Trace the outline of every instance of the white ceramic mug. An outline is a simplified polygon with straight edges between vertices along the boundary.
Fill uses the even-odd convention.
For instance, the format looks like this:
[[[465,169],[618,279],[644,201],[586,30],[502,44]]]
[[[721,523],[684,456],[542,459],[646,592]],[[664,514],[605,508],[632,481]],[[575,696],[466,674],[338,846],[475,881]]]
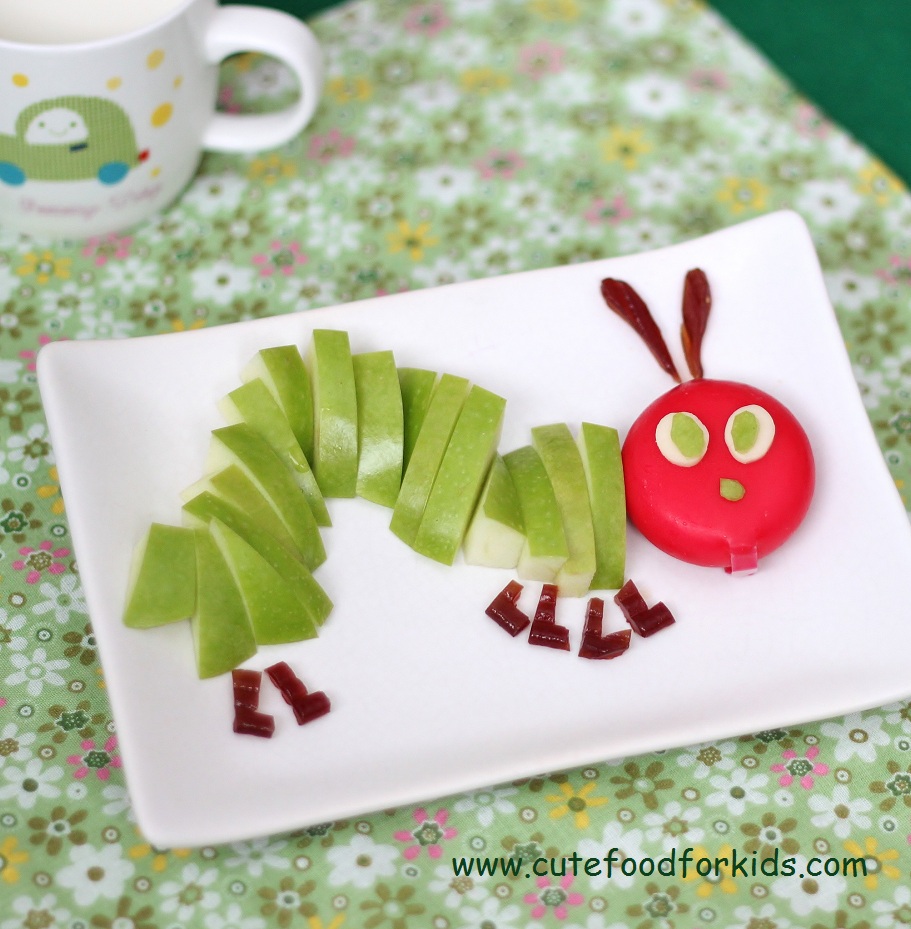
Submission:
[[[124,15],[103,17],[100,10],[112,0],[66,0],[74,12],[73,23],[86,22],[89,39],[64,41],[63,36],[79,35],[74,25],[51,32],[47,41],[37,41],[32,11],[56,0],[0,0],[0,229],[56,238],[81,238],[127,229],[171,203],[193,177],[203,150],[250,151],[275,147],[294,137],[312,118],[323,86],[322,52],[311,32],[296,18],[275,10],[244,6],[219,7],[216,0],[116,0]],[[219,61],[236,52],[259,51],[283,61],[297,76],[301,93],[296,103],[281,112],[258,115],[230,115],[216,112]],[[5,15],[4,2],[29,10],[29,16]]]

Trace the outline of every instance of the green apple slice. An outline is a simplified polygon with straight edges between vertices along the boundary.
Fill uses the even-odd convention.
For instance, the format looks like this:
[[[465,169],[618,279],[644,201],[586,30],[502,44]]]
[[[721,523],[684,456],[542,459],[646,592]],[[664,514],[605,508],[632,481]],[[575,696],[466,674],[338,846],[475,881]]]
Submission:
[[[230,671],[256,653],[256,641],[241,594],[236,585],[232,573],[208,530],[202,529],[191,533],[195,538],[195,551],[194,568],[199,578],[197,605],[191,623],[198,677],[203,678],[213,677]]]
[[[469,380],[454,375],[444,374],[436,385],[397,498],[389,528],[408,545],[412,545],[417,534],[423,513],[435,479],[470,387]]]
[[[595,543],[596,568],[591,584],[592,589],[601,590],[619,589],[624,584],[626,549],[626,517],[625,492],[620,440],[617,430],[610,427],[583,422],[577,439],[587,480],[592,514]]]
[[[324,497],[355,497],[357,492],[358,454],[357,398],[348,332],[333,330],[313,330],[309,354],[314,402],[314,437],[313,470]]]
[[[479,501],[468,527],[463,544],[463,557],[467,564],[501,568],[516,568],[525,542],[525,531],[518,495],[512,478],[501,455],[495,455]]]
[[[398,372],[402,400],[404,427],[403,473],[407,468],[418,435],[428,408],[437,379],[437,373],[429,370],[403,366]]]
[[[134,551],[123,623],[131,628],[149,628],[190,618],[195,610],[196,600],[196,562],[194,534],[186,528],[152,523]]]
[[[213,430],[207,471],[218,471],[230,464],[235,464],[242,468],[280,516],[309,568],[313,570],[325,560],[325,549],[314,517],[287,464],[257,432],[245,422]]]
[[[263,381],[283,410],[298,443],[308,460],[312,462],[313,450],[313,424],[314,412],[311,380],[303,359],[297,347],[293,345],[285,345],[260,350],[242,371],[242,379],[246,381],[258,378]]]
[[[181,500],[185,502],[206,491],[243,509],[252,519],[293,553],[303,558],[280,516],[243,469],[236,465],[232,464],[199,480],[181,492]]]
[[[183,505],[184,522],[195,528],[205,528],[213,519],[217,519],[246,541],[271,565],[294,590],[300,602],[317,625],[322,624],[331,612],[332,601],[305,565],[240,507],[208,492],[202,492]]]
[[[567,560],[559,569],[555,581],[561,593],[568,596],[583,596],[590,588],[596,565],[594,533],[587,481],[579,449],[568,426],[563,423],[532,428],[532,444],[539,454],[550,479],[561,515],[569,553]]]
[[[419,553],[445,564],[452,564],[460,547],[496,450],[506,405],[505,399],[476,385],[471,387],[458,418],[427,501],[413,546]]]
[[[356,391],[358,423],[358,465],[357,492],[358,496],[384,506],[394,507],[401,484],[402,474],[404,429],[402,397],[393,353],[389,350],[353,355],[353,363]]]
[[[513,480],[520,505],[526,536],[516,571],[522,579],[537,580],[549,583],[554,581],[560,568],[570,555],[563,527],[563,522],[551,482],[540,456],[532,446],[524,446],[505,455],[504,462]]]
[[[331,520],[323,497],[305,454],[301,448],[281,407],[262,379],[254,378],[232,391],[220,401],[219,407],[228,424],[245,422],[257,431],[279,455],[285,458],[296,481],[303,492],[319,526],[331,527]]]
[[[316,637],[316,626],[291,587],[284,580],[278,571],[246,541],[216,518],[209,523],[209,531],[221,554],[231,571],[235,584],[241,595],[257,645],[280,644]]]

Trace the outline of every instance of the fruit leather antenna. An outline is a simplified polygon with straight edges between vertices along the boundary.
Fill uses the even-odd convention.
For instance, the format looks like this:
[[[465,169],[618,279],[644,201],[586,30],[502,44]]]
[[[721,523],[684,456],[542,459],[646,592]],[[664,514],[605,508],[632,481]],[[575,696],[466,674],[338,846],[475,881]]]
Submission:
[[[704,377],[701,359],[701,345],[711,308],[711,292],[705,273],[700,269],[692,269],[686,275],[683,292],[681,338],[686,361],[693,378],[698,379]]]
[[[635,290],[627,282],[607,277],[601,283],[601,294],[608,307],[629,324],[644,342],[660,365],[678,384],[682,381],[659,329],[647,306]],[[693,378],[702,378],[701,346],[711,306],[711,293],[704,271],[692,268],[686,275],[683,296],[681,339],[688,367]]]

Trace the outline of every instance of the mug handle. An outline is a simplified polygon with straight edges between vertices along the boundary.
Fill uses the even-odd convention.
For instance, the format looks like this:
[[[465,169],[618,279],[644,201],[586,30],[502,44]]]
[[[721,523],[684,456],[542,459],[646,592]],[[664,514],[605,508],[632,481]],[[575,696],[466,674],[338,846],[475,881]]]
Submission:
[[[322,50],[310,29],[295,17],[277,10],[248,6],[230,5],[218,8],[210,23],[205,38],[205,54],[210,62],[217,63],[232,54],[251,51],[261,52],[278,58],[294,72],[300,84],[300,98],[295,104],[279,112],[266,114],[214,114],[203,136],[202,147],[208,150],[228,152],[246,152],[276,147],[292,139],[311,119],[318,103],[323,85],[324,73]]]

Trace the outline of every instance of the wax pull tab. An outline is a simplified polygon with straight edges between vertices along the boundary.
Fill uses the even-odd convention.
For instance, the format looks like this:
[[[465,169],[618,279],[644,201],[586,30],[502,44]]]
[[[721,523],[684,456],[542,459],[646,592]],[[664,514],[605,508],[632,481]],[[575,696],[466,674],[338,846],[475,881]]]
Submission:
[[[725,568],[726,572],[731,574],[744,576],[754,574],[758,569],[758,554],[756,546],[748,546],[732,547],[730,550],[730,566]]]

